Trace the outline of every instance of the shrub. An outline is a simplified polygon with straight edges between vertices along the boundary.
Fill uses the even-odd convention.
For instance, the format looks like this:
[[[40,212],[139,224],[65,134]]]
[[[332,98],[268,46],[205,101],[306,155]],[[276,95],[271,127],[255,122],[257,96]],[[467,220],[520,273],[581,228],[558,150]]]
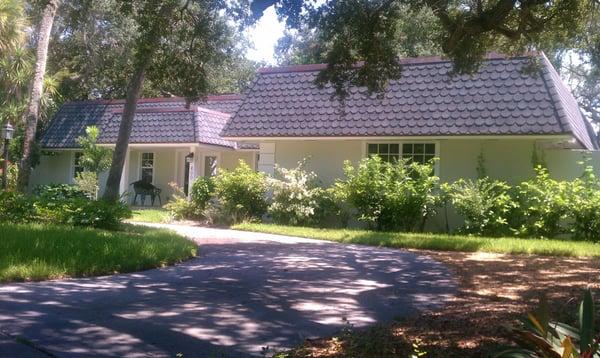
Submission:
[[[310,225],[314,223],[316,209],[319,203],[319,199],[322,195],[323,190],[318,184],[317,177],[314,172],[307,172],[305,169],[306,160],[301,160],[296,168],[290,169],[275,167],[276,178],[269,178],[269,185],[272,192],[272,202],[268,209],[272,217],[274,222],[287,225]]]
[[[78,197],[55,200],[42,197],[36,199],[33,205],[35,209],[38,220],[43,222],[108,229],[113,229],[117,227],[122,220],[131,217],[131,212],[127,205],[120,202],[113,203],[100,200],[93,200]]]
[[[33,189],[33,195],[40,200],[47,201],[60,201],[68,199],[84,199],[88,197],[85,192],[81,190],[78,186],[74,185],[64,184],[50,184],[48,185],[39,185]]]
[[[347,161],[344,168],[346,179],[336,183],[336,189],[338,197],[344,197],[358,212],[360,220],[367,223],[369,227],[381,230],[395,231],[399,230],[406,231],[422,230],[429,215],[433,213],[438,201],[434,191],[439,179],[433,175],[433,167],[429,164],[409,163],[403,160],[393,163],[384,162],[379,157],[376,156],[362,160],[356,169]]]
[[[343,198],[339,197],[334,186],[325,190],[321,190],[315,198],[316,204],[311,222],[311,225],[318,227],[347,227],[350,216],[348,208],[344,204]]]
[[[522,183],[515,188],[517,202],[519,207],[518,214],[514,216],[514,221],[512,224],[515,229],[515,233],[521,236],[552,238],[564,231],[563,225],[569,210],[569,206],[570,196],[567,191],[569,184],[568,182],[560,182],[550,178],[548,170],[541,166],[535,167],[536,175],[533,179]]]
[[[19,193],[6,191],[0,191],[0,222],[23,223],[34,221],[36,217],[35,209],[31,200]]]
[[[88,171],[84,171],[79,173],[75,179],[77,187],[90,199],[97,199],[99,190],[98,181],[98,175],[94,172]]]
[[[587,165],[582,176],[572,182],[569,186],[569,198],[570,196],[569,210],[572,216],[571,232],[575,238],[584,240],[600,242],[600,182],[594,173],[593,167]]]
[[[451,184],[444,184],[441,189],[447,196],[449,201],[460,215],[464,218],[465,222],[463,226],[460,230],[466,233],[488,236],[501,236],[511,233],[509,222],[509,217],[517,205],[509,193],[511,187],[504,182],[492,180],[488,178],[482,178],[475,181],[461,179]]]
[[[219,212],[221,217],[231,223],[235,223],[247,220],[255,220],[260,218],[267,210],[267,202],[265,197],[267,190],[266,176],[262,173],[253,171],[244,161],[240,160],[238,167],[231,171],[220,171],[218,175],[214,178],[215,194],[218,201],[215,206]]]
[[[169,213],[172,218],[176,220],[187,219],[197,219],[202,216],[202,211],[196,206],[194,202],[189,200],[186,196],[182,189],[181,189],[176,183],[172,182],[168,184],[173,189],[173,199],[163,206]]]
[[[193,204],[196,208],[199,214],[205,209],[213,194],[214,190],[214,184],[211,178],[203,177],[198,177],[192,185],[190,193],[190,198]]]

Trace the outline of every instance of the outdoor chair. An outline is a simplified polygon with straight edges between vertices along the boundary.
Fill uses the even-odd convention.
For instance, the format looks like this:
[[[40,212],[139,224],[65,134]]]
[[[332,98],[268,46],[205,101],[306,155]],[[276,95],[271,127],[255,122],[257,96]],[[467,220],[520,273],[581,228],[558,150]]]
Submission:
[[[133,186],[134,192],[134,196],[132,205],[136,206],[135,205],[137,200],[138,195],[140,196],[141,206],[145,205],[146,196],[150,196],[151,200],[151,206],[154,206],[155,200],[157,197],[161,206],[162,206],[161,192],[162,190],[151,183],[141,180],[129,184]]]

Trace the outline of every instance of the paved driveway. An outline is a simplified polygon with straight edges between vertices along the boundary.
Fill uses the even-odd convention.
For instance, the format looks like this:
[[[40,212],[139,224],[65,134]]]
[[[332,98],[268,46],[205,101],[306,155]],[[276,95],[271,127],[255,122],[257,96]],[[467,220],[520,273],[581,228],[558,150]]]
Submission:
[[[199,257],[174,267],[106,277],[0,285],[0,330],[4,336],[23,337],[45,350],[59,357],[98,356],[175,356],[179,351],[186,357],[240,357],[261,354],[261,348],[267,346],[278,349],[292,346],[307,338],[331,334],[343,327],[345,318],[357,328],[424,310],[440,308],[455,292],[456,282],[443,265],[425,257],[397,250],[349,245],[279,236],[186,226],[171,226],[176,230],[194,239],[201,245]],[[0,355],[14,348],[0,340]]]

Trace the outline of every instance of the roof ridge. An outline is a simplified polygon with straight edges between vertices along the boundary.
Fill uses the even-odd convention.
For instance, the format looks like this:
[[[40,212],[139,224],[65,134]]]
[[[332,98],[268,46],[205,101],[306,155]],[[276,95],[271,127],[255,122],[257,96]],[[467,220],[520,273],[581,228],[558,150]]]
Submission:
[[[183,112],[192,112],[196,111],[192,108],[180,107],[154,107],[152,108],[137,108],[135,113],[137,114],[144,113],[162,113]],[[124,108],[118,108],[112,110],[113,115],[114,114],[120,114],[124,112]]]
[[[124,104],[126,101],[126,99],[90,99],[86,100],[65,101],[64,105],[83,104]],[[157,97],[139,98],[137,103],[150,103],[173,102],[177,102],[181,101],[185,103],[186,99],[185,97],[174,96],[176,97]],[[229,93],[223,94],[211,94],[201,98],[199,101],[203,100],[217,101],[226,100],[230,100],[243,99],[243,94]],[[191,103],[197,103],[198,101],[195,101]]]
[[[317,63],[313,64],[291,65],[286,66],[268,67],[261,68],[256,71],[260,74],[281,73],[308,72],[319,71],[327,68],[327,63]],[[451,59],[440,56],[423,56],[419,57],[408,57],[399,59],[400,65],[416,65],[440,63],[448,63],[452,61]],[[539,52],[531,51],[515,56],[511,56],[496,52],[491,52],[485,55],[484,61],[503,59],[514,59],[539,56]],[[365,62],[361,61],[354,65],[355,68],[362,66]]]

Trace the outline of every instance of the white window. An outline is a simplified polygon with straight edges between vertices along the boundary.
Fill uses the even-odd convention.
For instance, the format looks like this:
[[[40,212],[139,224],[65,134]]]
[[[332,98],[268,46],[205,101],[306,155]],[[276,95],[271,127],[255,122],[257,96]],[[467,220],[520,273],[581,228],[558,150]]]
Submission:
[[[82,161],[83,153],[81,152],[75,152],[73,158],[73,178],[77,178],[78,175],[84,171],[84,166],[83,168]]]
[[[422,164],[431,161],[436,155],[436,143],[367,143],[367,154],[370,156],[376,155],[382,158],[383,161],[390,162],[397,161],[400,157],[410,162],[414,161]]]
[[[436,154],[436,150],[435,143],[402,143],[402,157],[410,162],[411,161],[416,162],[422,164],[429,162],[434,159]]]
[[[140,179],[145,182],[149,183],[153,183],[154,175],[154,153],[141,153],[141,168]]]

